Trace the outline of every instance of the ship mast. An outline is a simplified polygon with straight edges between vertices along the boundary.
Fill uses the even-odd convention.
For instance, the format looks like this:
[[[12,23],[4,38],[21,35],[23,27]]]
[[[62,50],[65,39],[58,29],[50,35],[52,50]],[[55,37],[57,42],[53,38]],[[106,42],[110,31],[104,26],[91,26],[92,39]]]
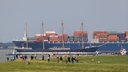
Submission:
[[[82,31],[82,49],[84,49],[84,45],[83,34],[83,22],[81,23]]]
[[[43,47],[42,45],[43,49],[42,47],[43,51],[45,49],[44,46],[44,25],[42,20],[42,43]]]
[[[26,34],[26,48],[28,48],[28,35],[27,26],[27,22],[26,25],[26,32],[25,30]]]
[[[62,28],[62,48],[64,48],[64,35],[63,37],[64,32],[64,28],[63,24],[64,26],[63,20],[61,24]]]

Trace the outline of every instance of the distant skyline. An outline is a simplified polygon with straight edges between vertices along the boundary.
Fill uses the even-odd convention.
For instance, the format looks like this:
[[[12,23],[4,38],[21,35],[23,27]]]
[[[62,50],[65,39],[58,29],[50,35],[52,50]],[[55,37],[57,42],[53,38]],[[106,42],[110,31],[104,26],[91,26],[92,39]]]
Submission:
[[[57,33],[61,33],[61,22],[63,19],[64,25],[64,33],[66,33],[70,35],[72,35],[74,31],[80,30],[82,20],[84,24],[84,31],[87,31],[88,33],[89,40],[93,39],[92,38],[92,33],[95,31],[114,31],[121,32],[128,31],[128,0],[0,0],[0,42],[10,42],[18,37],[18,39],[22,38],[25,31],[25,25],[27,22],[28,26],[28,36],[33,37],[35,34],[42,33],[42,27],[41,25],[43,20],[45,31],[49,31],[53,30],[57,32]]]

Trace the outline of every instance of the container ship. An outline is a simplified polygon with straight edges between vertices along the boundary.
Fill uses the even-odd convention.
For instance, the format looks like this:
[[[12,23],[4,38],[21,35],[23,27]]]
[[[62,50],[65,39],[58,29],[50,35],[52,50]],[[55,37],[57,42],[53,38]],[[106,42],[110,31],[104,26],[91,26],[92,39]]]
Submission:
[[[18,47],[22,47],[21,49],[17,48],[19,49],[15,49],[19,52],[96,52],[96,50],[101,46],[86,46],[86,49],[84,45],[85,45],[85,40],[87,43],[88,38],[87,40],[87,32],[84,32],[83,29],[83,22],[81,23],[82,29],[83,30],[75,32],[72,36],[67,35],[69,34],[64,34],[64,30],[63,21],[61,25],[62,27],[62,34],[58,34],[54,31],[51,31],[44,33],[43,22],[42,24],[43,32],[41,36],[41,34],[37,34],[36,36],[32,38],[28,38],[27,33],[27,23],[26,26],[26,32],[24,36],[22,41],[13,41],[14,44]],[[26,46],[26,48],[23,47]],[[31,48],[31,49],[29,48],[30,46]]]
[[[44,29],[43,29],[43,33],[41,34],[37,34],[33,37],[28,37],[27,34],[27,24],[26,27],[26,31],[22,40],[16,40],[12,42],[18,47],[17,51],[36,51],[53,52],[96,52],[97,50],[102,51],[119,51],[121,48],[122,47],[126,49],[127,51],[128,49],[128,31],[124,32],[120,32],[110,31],[112,32],[104,31],[97,31],[93,32],[92,42],[88,40],[88,35],[87,31],[83,31],[83,23],[81,23],[82,29],[79,31],[75,31],[71,36],[67,34],[64,33],[64,30],[63,23],[61,24],[62,26],[62,32],[63,33],[59,34],[54,31],[48,31],[44,33]],[[43,23],[42,26],[43,27]],[[22,49],[19,49],[20,48]]]
[[[37,34],[33,37],[28,37],[30,38],[24,37],[23,36],[23,40],[17,40],[12,42],[18,47],[21,48],[23,48],[25,50],[18,50],[21,51],[25,51],[29,50],[30,51],[29,49],[25,49],[24,48],[27,46],[27,48],[32,48],[31,52],[32,51],[51,51],[49,52],[56,51],[60,51],[58,52],[65,51],[69,51],[76,52],[78,51],[83,52],[81,51],[86,52],[95,52],[96,50],[101,51],[119,51],[121,48],[122,47],[126,49],[127,51],[128,49],[128,32],[122,32],[124,33],[116,32],[99,31],[97,31],[93,32],[93,39],[90,43],[88,40],[88,33],[85,31],[75,31],[72,36],[70,36],[67,34],[58,34],[54,31],[47,31],[46,33],[42,34]]]

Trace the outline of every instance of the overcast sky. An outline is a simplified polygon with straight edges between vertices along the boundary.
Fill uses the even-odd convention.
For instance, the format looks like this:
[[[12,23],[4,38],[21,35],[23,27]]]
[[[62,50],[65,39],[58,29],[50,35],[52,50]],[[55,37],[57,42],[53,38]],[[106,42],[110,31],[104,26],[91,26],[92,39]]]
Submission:
[[[15,39],[16,37],[21,38],[22,38],[25,30],[25,25],[27,22],[28,26],[28,34],[29,36],[33,36],[38,33],[39,33],[43,32],[40,30],[42,29],[41,24],[43,19],[45,30],[45,31],[54,30],[58,33],[61,33],[61,23],[62,19],[64,23],[65,33],[66,33],[70,35],[75,31],[80,30],[80,27],[82,20],[84,24],[84,30],[87,31],[88,31],[89,37],[90,40],[92,36],[92,33],[95,31],[128,31],[128,0],[0,0],[0,42],[9,42]]]

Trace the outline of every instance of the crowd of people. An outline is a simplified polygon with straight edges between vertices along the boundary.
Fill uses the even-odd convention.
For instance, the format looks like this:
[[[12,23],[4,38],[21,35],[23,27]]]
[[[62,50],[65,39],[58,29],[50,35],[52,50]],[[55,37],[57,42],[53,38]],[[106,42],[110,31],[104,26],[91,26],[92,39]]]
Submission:
[[[68,56],[68,58],[67,56],[65,60],[66,64],[71,62],[74,63],[76,63],[74,62],[78,63],[78,56],[75,57],[71,56],[73,57]],[[56,56],[56,59],[58,63],[62,63],[63,61],[63,57],[61,56]]]
[[[79,59],[78,60],[78,56],[54,56],[56,59],[57,63],[60,63],[65,62],[67,64],[71,62],[72,63],[78,63]],[[28,59],[28,55],[15,55],[13,60],[20,59],[25,60],[29,59],[32,60],[36,59],[35,60],[37,59],[37,55],[30,55]],[[50,61],[50,53],[49,55],[48,53],[47,58],[48,64]],[[41,60],[45,60],[45,56],[43,54],[41,57]],[[10,61],[9,57],[7,57],[7,61]],[[30,64],[30,62],[27,63]],[[53,56],[52,55],[52,57],[53,57]]]

